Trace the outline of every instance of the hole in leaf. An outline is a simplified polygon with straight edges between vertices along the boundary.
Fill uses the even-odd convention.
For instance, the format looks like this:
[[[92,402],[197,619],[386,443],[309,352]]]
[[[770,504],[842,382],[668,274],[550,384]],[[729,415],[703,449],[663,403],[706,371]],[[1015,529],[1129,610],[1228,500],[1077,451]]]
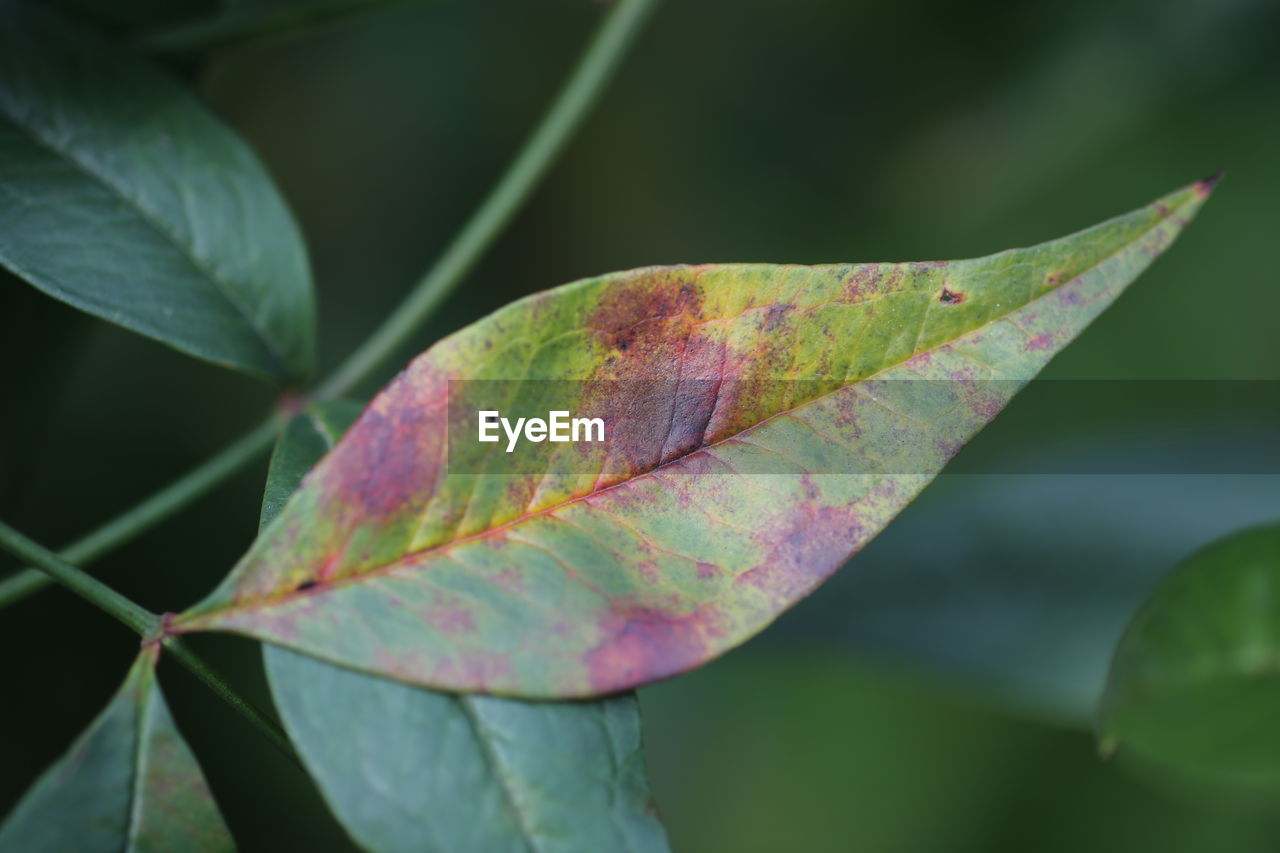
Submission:
[[[964,293],[952,291],[944,287],[939,297],[939,301],[945,304],[957,304],[963,302],[966,297]]]

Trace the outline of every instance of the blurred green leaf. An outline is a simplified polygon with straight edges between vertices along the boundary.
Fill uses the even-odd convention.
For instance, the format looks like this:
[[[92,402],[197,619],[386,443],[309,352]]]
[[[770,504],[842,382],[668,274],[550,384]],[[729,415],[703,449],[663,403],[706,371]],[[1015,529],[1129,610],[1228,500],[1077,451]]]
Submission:
[[[149,64],[57,19],[51,12],[6,2],[0,20],[0,262],[41,290],[80,309],[204,359],[283,382],[310,371],[314,347],[314,308],[306,252],[290,214],[258,160],[239,138],[187,92]]]
[[[1212,545],[1189,558],[1164,581],[1134,619],[1117,650],[1109,676],[1101,718],[1102,748],[1186,780],[1222,784],[1260,792],[1272,798],[1280,794],[1280,577],[1280,524],[1242,532]]]
[[[983,708],[934,683],[818,650],[770,647],[757,641],[701,670],[640,691],[651,779],[660,799],[673,846],[682,853],[1070,853],[1275,853],[1280,824],[1276,816],[1202,800],[1176,800],[1096,756],[1090,735],[1043,725]]]
[[[27,853],[146,851],[231,851],[235,847],[192,753],[177,730],[154,676],[159,648],[152,646],[142,651],[116,696],[63,757],[45,772],[0,828],[0,850]]]
[[[290,736],[335,815],[360,844],[379,853],[398,851],[513,850],[665,850],[669,848],[645,778],[638,706],[634,695],[581,703],[539,703],[432,692],[342,668],[275,646],[265,645],[264,659],[272,694]],[[341,436],[361,407],[346,402],[316,404],[291,420],[271,461],[261,520],[264,525],[275,515],[307,470]]]
[[[1130,620],[1173,563],[1192,549],[1243,526],[1280,517],[1280,475],[1057,474],[945,474],[887,530],[828,582],[827,589],[782,617],[774,633],[777,642],[823,648],[840,647],[941,678],[985,702],[1073,726],[1092,727],[1112,654]],[[1058,444],[1026,462],[1029,471],[1095,447],[1098,458],[1122,437],[1100,428],[1077,443]],[[977,440],[990,446],[1013,443],[999,419]],[[1021,425],[1014,409],[1028,400],[1017,400],[1006,414],[1014,429]],[[1205,449],[1188,441],[1174,448],[1191,455]]]

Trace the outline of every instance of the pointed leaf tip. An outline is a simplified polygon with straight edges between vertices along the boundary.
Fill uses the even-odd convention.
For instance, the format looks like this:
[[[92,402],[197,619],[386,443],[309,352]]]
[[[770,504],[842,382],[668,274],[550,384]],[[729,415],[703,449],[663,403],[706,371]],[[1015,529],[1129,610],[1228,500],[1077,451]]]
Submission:
[[[1202,197],[1207,198],[1213,191],[1220,180],[1224,177],[1226,172],[1225,168],[1221,168],[1208,177],[1201,180],[1196,183],[1196,188]]]
[[[0,851],[51,853],[72,850],[188,850],[206,853],[230,853],[235,846],[193,754],[176,728],[154,675],[159,644],[145,645],[113,699],[62,758],[45,771],[0,827]]]

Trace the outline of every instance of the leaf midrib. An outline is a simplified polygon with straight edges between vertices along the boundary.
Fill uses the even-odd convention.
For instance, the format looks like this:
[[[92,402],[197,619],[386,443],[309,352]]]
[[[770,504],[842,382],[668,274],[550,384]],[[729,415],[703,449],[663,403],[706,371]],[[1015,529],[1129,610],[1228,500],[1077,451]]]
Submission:
[[[535,842],[536,834],[531,827],[508,778],[506,766],[497,755],[492,743],[488,728],[475,705],[474,697],[466,694],[461,694],[454,697],[469,725],[479,745],[480,751],[493,772],[499,788],[518,828],[526,849],[535,853],[541,849]]]
[[[148,730],[150,722],[149,705],[150,691],[148,684],[147,673],[139,673],[139,682],[136,687],[135,718],[134,734],[136,741],[133,753],[132,775],[124,851],[128,853],[136,849],[136,840],[143,821],[142,811],[144,794],[142,789],[145,779],[145,769],[149,748]],[[150,688],[154,690],[154,684],[150,684]]]

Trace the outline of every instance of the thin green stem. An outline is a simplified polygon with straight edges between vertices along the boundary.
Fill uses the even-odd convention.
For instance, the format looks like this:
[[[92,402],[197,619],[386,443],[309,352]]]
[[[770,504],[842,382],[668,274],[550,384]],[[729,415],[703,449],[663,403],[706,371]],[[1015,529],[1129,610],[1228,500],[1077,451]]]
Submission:
[[[174,637],[161,637],[162,619],[108,587],[45,547],[27,537],[4,522],[0,522],[0,548],[34,565],[54,579],[118,620],[134,631],[146,642],[160,639],[173,655],[218,695],[244,716],[296,764],[297,760],[281,728],[255,706],[236,693],[207,663]]]
[[[279,429],[279,418],[271,417],[196,468],[134,507],[61,550],[57,556],[70,563],[85,564],[107,553],[172,515],[227,479],[269,449]],[[0,582],[0,607],[13,603],[37,591],[53,581],[50,576],[34,569],[25,569]]]
[[[365,342],[347,358],[318,389],[315,396],[322,399],[334,398],[349,392],[376,371],[397,349],[407,342],[429,316],[466,276],[531,194],[593,106],[658,0],[619,0],[607,16],[546,115],[502,177],[435,264],[430,269],[401,304]]]
[[[283,754],[296,765],[302,766],[286,735],[277,722],[256,706],[235,692],[217,672],[178,638],[170,636],[163,641],[165,649],[216,694],[247,719]]]
[[[68,562],[57,554],[45,548],[8,525],[0,521],[0,548],[36,566],[43,572],[120,621],[145,638],[154,633],[159,624],[159,617],[138,605]]]

